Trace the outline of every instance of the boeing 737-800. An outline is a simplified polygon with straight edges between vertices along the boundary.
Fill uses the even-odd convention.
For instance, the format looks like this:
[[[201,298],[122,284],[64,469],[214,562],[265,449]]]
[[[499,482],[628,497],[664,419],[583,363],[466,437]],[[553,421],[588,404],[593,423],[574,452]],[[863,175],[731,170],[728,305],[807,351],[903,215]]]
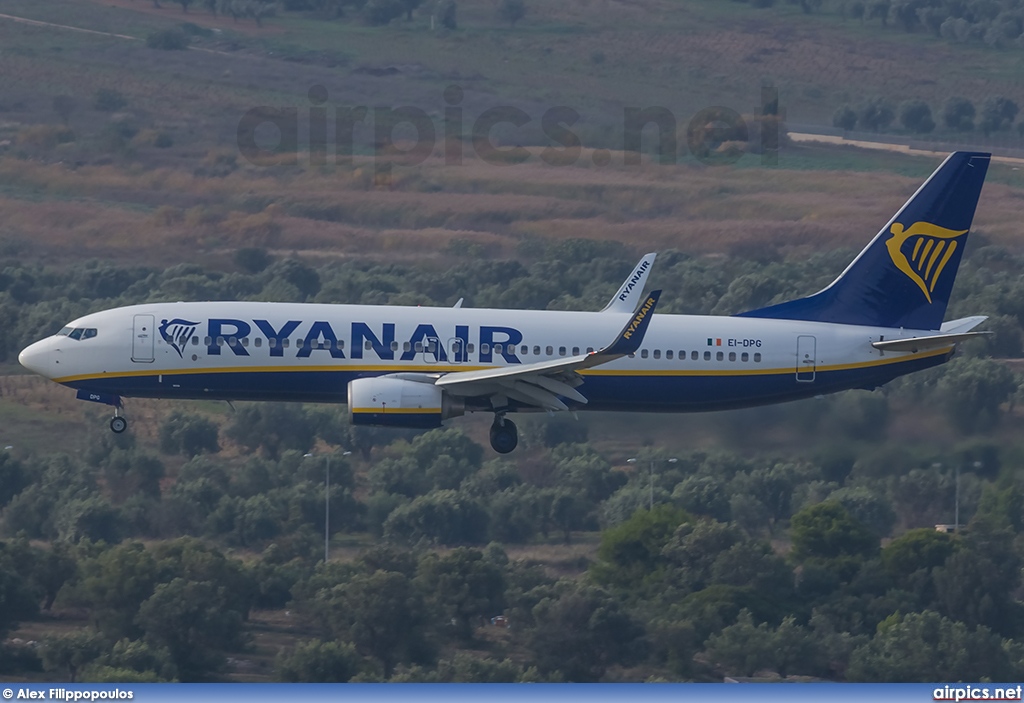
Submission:
[[[990,159],[989,154],[958,152],[950,155],[833,283],[815,295],[731,316],[655,315],[659,292],[642,295],[655,257],[647,254],[602,312],[533,311],[453,308],[245,302],[152,303],[97,312],[70,322],[55,335],[30,345],[18,357],[24,367],[78,391],[77,398],[112,405],[111,430],[122,433],[128,425],[120,411],[124,397],[349,403],[352,423],[427,428],[469,412],[492,412],[491,445],[499,453],[511,452],[519,440],[509,413],[531,411],[602,410],[654,412],[693,412],[770,404],[854,388],[873,389],[901,375],[942,364],[951,358],[958,342],[981,333],[970,331],[986,318],[974,317],[942,323]]]

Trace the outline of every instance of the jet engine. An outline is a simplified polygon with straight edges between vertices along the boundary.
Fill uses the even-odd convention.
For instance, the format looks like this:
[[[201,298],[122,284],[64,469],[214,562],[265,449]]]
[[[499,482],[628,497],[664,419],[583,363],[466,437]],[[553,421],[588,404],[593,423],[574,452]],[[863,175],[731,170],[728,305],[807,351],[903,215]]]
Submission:
[[[348,401],[352,425],[373,425],[412,428],[439,428],[444,420],[465,414],[465,405],[462,399],[454,398],[432,383],[386,376],[382,377],[356,379],[348,384]]]

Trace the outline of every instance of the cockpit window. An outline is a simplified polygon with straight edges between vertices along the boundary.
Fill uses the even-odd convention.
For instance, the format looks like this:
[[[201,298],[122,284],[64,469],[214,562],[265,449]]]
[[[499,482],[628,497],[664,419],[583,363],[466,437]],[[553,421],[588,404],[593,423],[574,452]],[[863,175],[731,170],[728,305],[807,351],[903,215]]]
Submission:
[[[65,327],[57,334],[60,336],[65,336],[75,340],[83,340],[92,338],[97,336],[97,328],[75,328]]]

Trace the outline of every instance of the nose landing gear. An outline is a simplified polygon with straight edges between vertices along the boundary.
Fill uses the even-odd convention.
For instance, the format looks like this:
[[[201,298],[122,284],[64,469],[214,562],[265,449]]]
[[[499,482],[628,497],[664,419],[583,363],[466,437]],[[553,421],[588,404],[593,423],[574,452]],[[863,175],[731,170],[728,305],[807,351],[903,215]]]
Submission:
[[[490,429],[490,444],[496,453],[505,454],[512,452],[516,447],[518,443],[518,435],[516,426],[512,421],[505,418],[503,414],[496,414],[494,421]]]

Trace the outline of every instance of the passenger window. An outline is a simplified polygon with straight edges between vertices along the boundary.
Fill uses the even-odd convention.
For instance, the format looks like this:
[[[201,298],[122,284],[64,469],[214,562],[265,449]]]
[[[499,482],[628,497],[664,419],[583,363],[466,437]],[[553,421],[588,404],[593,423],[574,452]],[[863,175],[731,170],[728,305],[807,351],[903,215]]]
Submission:
[[[659,350],[654,350],[653,354],[653,358],[656,359],[660,359],[661,357],[661,351]]]
[[[546,349],[546,355],[551,356],[553,356],[554,351],[552,346],[547,346]]]
[[[710,361],[711,359],[711,352],[709,351],[705,351],[704,354],[704,360],[706,361]]]
[[[503,354],[503,345],[501,344],[495,344],[494,347],[494,353],[497,354]]]
[[[393,341],[390,343],[390,347],[391,351],[397,351],[399,347],[399,346],[397,341]]]
[[[734,352],[730,352],[729,355],[729,361],[733,362],[736,361],[736,353]]]
[[[627,355],[629,356],[628,357],[632,359],[633,358],[635,358],[635,353],[631,353]]]
[[[238,341],[236,337],[232,336],[227,339],[229,347],[236,347],[238,343]]]
[[[336,344],[336,348],[340,350],[344,349],[345,344],[343,340],[338,340]]]
[[[364,343],[364,350],[369,351],[371,351],[373,348],[372,342],[369,340],[365,340]]]
[[[647,349],[643,349],[642,351],[641,349],[641,358],[644,359],[648,358],[648,351]]]
[[[724,359],[724,353],[720,351],[716,353],[716,360],[721,361]]]
[[[746,351],[741,354],[741,361],[746,362],[750,361],[749,360],[749,355]]]
[[[407,341],[403,343],[403,350],[404,352],[408,352],[412,349],[411,348],[410,342]]]
[[[486,355],[490,353],[490,345],[485,343],[480,345],[480,351],[482,355]]]
[[[666,359],[673,359],[673,351],[671,350],[667,350],[666,353]]]
[[[220,347],[224,346],[225,342],[225,340],[222,336],[218,336],[216,339],[216,345]]]
[[[537,356],[541,355],[541,350],[540,346],[535,345],[533,349],[534,349],[533,354]]]
[[[561,356],[565,356],[567,352],[566,347],[562,346],[563,347],[559,347],[559,355]]]
[[[416,353],[421,353],[424,351],[424,347],[422,342],[416,342],[414,346],[414,349]]]
[[[70,332],[68,336],[72,339],[76,340],[80,340],[84,330],[81,328],[76,328]]]
[[[276,348],[279,341],[275,338],[271,338],[269,339],[268,340],[268,347],[271,348]]]
[[[262,344],[262,338],[254,338],[254,346],[257,348],[261,348]]]
[[[204,345],[209,346],[211,346],[212,342],[212,340],[210,336],[206,336],[204,339]]]
[[[757,363],[761,362],[761,354],[759,353],[754,353],[754,354],[753,358],[755,363]]]
[[[580,355],[580,351],[579,347],[573,347],[572,354],[574,356]]]
[[[587,353],[589,354],[594,352],[595,351],[593,347],[587,347]]]
[[[699,357],[699,353],[696,351],[692,351],[691,354],[691,360],[697,361]],[[708,358],[710,358],[710,356],[708,353]]]
[[[198,346],[199,344],[199,340],[198,336],[192,336],[191,341],[193,346]]]
[[[290,344],[290,340],[287,338],[282,339],[282,344],[283,348],[289,348]]]
[[[471,343],[467,345],[467,353],[470,354],[474,353],[475,349],[475,345]]]
[[[520,349],[521,354],[523,355],[527,355],[528,353],[528,346],[526,345],[522,345]]]

